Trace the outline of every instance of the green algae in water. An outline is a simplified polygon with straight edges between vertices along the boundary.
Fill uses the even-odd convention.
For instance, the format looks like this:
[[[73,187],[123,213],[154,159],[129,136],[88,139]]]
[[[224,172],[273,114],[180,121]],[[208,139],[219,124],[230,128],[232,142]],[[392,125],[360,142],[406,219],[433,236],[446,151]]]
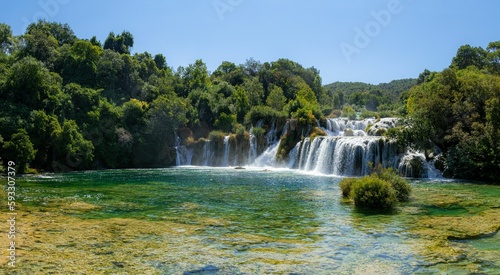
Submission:
[[[306,175],[288,170],[266,172],[249,169],[243,170],[212,168],[174,168],[83,172],[19,179],[19,198],[29,215],[52,216],[85,225],[87,234],[96,230],[97,245],[105,243],[105,247],[87,245],[78,228],[71,228],[75,245],[67,246],[62,239],[56,248],[47,243],[46,249],[56,249],[52,255],[65,248],[67,258],[77,257],[76,251],[90,252],[89,256],[113,258],[101,270],[113,273],[118,268],[130,273],[142,270],[151,270],[151,274],[180,274],[210,266],[216,267],[221,274],[256,273],[302,273],[306,274],[365,273],[409,274],[414,273],[445,272],[452,267],[467,272],[500,272],[500,268],[492,260],[498,260],[497,247],[486,248],[487,238],[447,242],[448,237],[457,235],[448,229],[451,221],[459,225],[462,218],[476,218],[499,208],[500,187],[447,182],[412,181],[414,192],[411,201],[400,206],[391,214],[369,214],[357,212],[352,206],[342,202],[338,186],[339,178]],[[449,258],[437,258],[428,247],[444,250],[460,250],[462,254],[451,253]],[[123,267],[117,267],[112,262],[123,263]],[[61,263],[62,259],[55,258],[52,262]],[[134,253],[145,249],[147,253]],[[468,235],[465,227],[461,233]],[[41,258],[34,263],[40,264]]]

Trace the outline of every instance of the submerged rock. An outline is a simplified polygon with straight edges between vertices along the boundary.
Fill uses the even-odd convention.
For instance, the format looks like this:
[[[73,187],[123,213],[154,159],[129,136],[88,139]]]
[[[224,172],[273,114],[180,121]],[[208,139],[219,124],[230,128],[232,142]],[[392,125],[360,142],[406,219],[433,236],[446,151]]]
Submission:
[[[212,265],[208,265],[204,267],[203,267],[200,269],[192,271],[187,271],[182,274],[184,275],[206,275],[217,274],[217,273],[220,269],[217,267]]]

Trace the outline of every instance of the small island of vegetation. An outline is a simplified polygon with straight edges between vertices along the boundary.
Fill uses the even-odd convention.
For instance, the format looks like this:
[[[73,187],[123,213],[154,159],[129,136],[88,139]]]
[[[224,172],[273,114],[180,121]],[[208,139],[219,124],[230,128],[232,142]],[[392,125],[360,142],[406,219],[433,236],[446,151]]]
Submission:
[[[398,202],[404,202],[409,200],[411,192],[411,187],[409,183],[395,172],[392,168],[385,169],[381,165],[372,168],[372,174],[361,178],[344,178],[339,184],[343,197],[352,201],[357,208],[372,210],[390,210],[394,208]]]

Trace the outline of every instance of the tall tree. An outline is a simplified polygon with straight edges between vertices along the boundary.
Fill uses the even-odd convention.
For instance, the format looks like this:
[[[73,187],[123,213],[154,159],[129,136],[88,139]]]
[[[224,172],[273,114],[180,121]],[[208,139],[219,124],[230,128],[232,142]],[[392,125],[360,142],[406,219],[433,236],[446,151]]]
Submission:
[[[44,109],[53,111],[59,105],[62,80],[57,74],[51,73],[49,71],[41,62],[32,57],[25,57],[13,65],[10,75],[7,77],[6,90],[13,102],[23,104],[32,109]]]
[[[473,47],[467,44],[460,47],[457,52],[456,56],[453,58],[451,66],[460,69],[464,69],[468,67],[473,65],[480,69],[482,69],[486,64],[486,60],[487,52],[483,48],[479,47]]]
[[[57,170],[57,167],[64,167],[70,170],[82,170],[90,168],[94,155],[93,153],[94,147],[91,141],[87,140],[83,137],[82,133],[78,126],[74,120],[67,120],[63,123],[61,132],[57,133],[56,136],[55,156],[53,164],[53,168]]]
[[[35,158],[36,150],[35,150],[26,130],[24,129],[18,129],[18,131],[12,135],[10,140],[4,143],[3,147],[5,150],[5,157],[10,160],[14,160],[17,167],[18,173],[22,174],[27,172],[28,166],[31,161]]]
[[[57,42],[59,46],[66,44],[72,45],[77,39],[77,38],[73,31],[68,24],[63,24],[55,22],[49,22],[44,20],[40,20],[35,23],[31,23],[28,27],[26,33],[31,33],[37,31],[41,31],[47,36],[54,37]]]
[[[2,23],[0,23],[0,52],[4,53],[8,53],[11,51],[12,41],[12,31],[10,26],[6,24]]]
[[[487,48],[486,49],[488,53],[487,54],[488,68],[491,73],[495,74],[500,75],[500,41],[494,41],[496,42],[491,42],[489,43]]]
[[[105,40],[103,48],[105,49],[109,49],[117,52],[121,54],[130,54],[130,51],[133,46],[134,42],[133,36],[130,32],[126,31],[124,31],[119,35],[115,35],[115,33],[114,32],[110,32],[106,40]]]
[[[283,91],[280,87],[276,86],[273,86],[268,97],[267,96],[266,104],[275,110],[280,111],[282,111],[286,103],[286,98],[284,95]]]
[[[97,69],[97,65],[103,52],[101,48],[92,44],[90,41],[79,40],[72,45],[68,54],[65,58],[65,62],[63,64],[61,75],[66,83],[76,82],[81,85],[89,87],[95,87],[96,83]]]

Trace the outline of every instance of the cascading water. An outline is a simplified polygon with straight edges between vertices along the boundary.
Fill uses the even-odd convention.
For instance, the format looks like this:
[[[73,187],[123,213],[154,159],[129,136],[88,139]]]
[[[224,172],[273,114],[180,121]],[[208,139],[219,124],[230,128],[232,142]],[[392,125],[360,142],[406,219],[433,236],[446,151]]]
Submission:
[[[252,164],[252,166],[261,167],[276,167],[277,162],[276,159],[276,155],[278,150],[279,144],[278,142],[270,146],[258,157],[255,160]]]
[[[179,166],[190,165],[192,160],[193,154],[193,150],[191,149],[189,149],[184,146],[177,146],[176,148],[175,146],[176,152],[176,166]]]
[[[369,163],[376,165],[380,164],[386,167],[395,167],[398,162],[398,152],[396,144],[392,141],[379,137],[350,137],[327,136],[323,137],[317,137],[312,141],[308,137],[294,147],[295,155],[290,155],[289,167],[324,174],[332,174],[342,176],[359,176],[368,174],[370,171]]]
[[[214,158],[215,153],[213,149],[212,150],[212,145],[211,141],[207,140],[208,141],[204,141],[203,147],[202,162],[201,166],[213,166],[214,162],[213,160]]]
[[[273,122],[266,135],[267,148],[258,156],[257,139],[252,133],[252,128],[246,139],[231,139],[229,135],[224,137],[223,143],[206,140],[197,152],[198,156],[193,156],[193,150],[180,145],[176,146],[177,156],[177,165],[190,165],[193,161],[196,165],[209,166],[231,166],[248,165],[258,167],[275,167],[280,166],[323,174],[343,176],[362,176],[370,173],[370,165],[381,165],[386,168],[393,167],[402,175],[408,177],[437,177],[440,173],[426,159],[423,153],[413,151],[401,152],[395,141],[381,136],[387,130],[396,126],[398,119],[394,118],[355,120],[351,120],[344,118],[326,119],[326,127],[322,129],[327,133],[327,136],[320,136],[313,138],[305,138],[297,144],[290,152],[286,163],[278,162],[276,158],[281,138],[290,128],[289,122],[281,129],[277,129],[275,122]],[[262,127],[263,123],[259,121],[255,127]],[[302,131],[310,132],[310,129],[302,129]]]
[[[192,163],[191,162],[193,154],[193,150],[191,149],[186,148],[186,146],[182,145],[181,144],[181,140],[177,133],[173,133],[175,134],[175,147],[174,147],[176,151],[176,166],[188,165]]]
[[[223,159],[221,165],[222,166],[229,166],[229,160],[230,146],[229,140],[230,136],[229,135],[224,137],[224,148]]]
[[[252,134],[250,134],[249,142],[250,144],[248,154],[248,161],[249,163],[253,163],[258,156],[257,155],[257,138]]]

